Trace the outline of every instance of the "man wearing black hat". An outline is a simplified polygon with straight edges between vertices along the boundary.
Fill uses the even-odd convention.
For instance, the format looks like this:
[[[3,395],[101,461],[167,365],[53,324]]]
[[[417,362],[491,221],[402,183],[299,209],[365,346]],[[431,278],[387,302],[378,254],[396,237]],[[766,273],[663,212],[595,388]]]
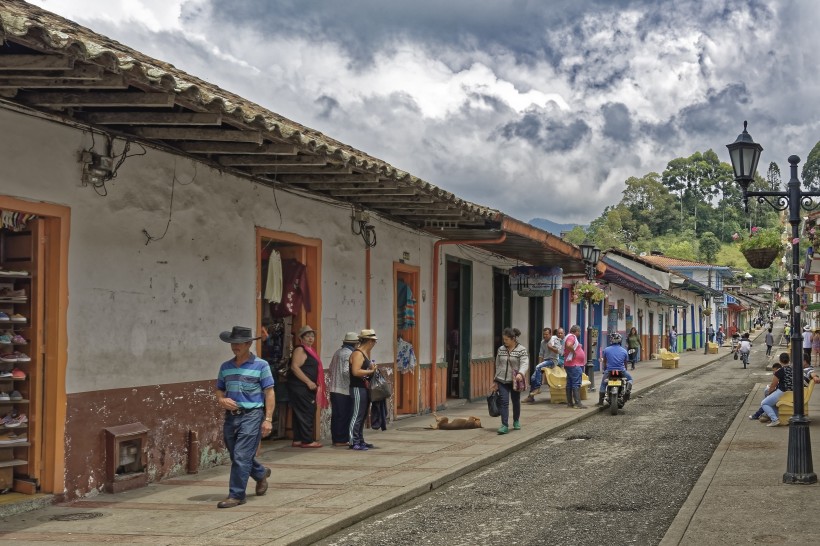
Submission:
[[[261,439],[272,432],[272,415],[275,407],[274,382],[268,362],[250,353],[252,342],[260,337],[253,337],[251,328],[235,326],[230,332],[222,332],[219,339],[230,344],[234,357],[221,365],[216,384],[216,396],[219,406],[226,411],[223,432],[224,440],[232,462],[229,484],[229,496],[218,504],[218,508],[231,508],[245,503],[246,488],[250,476],[256,481],[255,493],[258,497],[266,493],[271,469],[261,465],[254,457]]]

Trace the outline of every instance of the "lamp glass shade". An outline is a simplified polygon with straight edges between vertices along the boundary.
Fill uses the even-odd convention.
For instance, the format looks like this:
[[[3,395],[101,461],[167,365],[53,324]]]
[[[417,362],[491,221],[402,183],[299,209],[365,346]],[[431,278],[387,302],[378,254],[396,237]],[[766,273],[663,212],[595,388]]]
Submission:
[[[597,265],[598,261],[599,263],[601,253],[601,249],[596,246],[592,250],[589,262],[593,265]]]
[[[744,130],[732,144],[727,145],[729,152],[735,179],[743,189],[747,189],[754,178],[757,168],[761,153],[763,149],[761,145],[753,141],[746,129],[747,124],[744,120]]]
[[[589,263],[592,259],[592,255],[595,249],[594,245],[588,241],[584,241],[580,246],[583,261]]]

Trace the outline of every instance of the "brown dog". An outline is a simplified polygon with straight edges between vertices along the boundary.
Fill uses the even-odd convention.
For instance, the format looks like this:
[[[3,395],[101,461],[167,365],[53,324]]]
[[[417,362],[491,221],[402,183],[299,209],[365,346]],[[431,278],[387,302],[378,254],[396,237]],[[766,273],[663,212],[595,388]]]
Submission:
[[[447,416],[438,417],[436,413],[433,413],[435,424],[430,426],[431,429],[450,430],[457,430],[482,428],[481,422],[478,417],[470,416],[466,418],[456,418],[451,421]]]

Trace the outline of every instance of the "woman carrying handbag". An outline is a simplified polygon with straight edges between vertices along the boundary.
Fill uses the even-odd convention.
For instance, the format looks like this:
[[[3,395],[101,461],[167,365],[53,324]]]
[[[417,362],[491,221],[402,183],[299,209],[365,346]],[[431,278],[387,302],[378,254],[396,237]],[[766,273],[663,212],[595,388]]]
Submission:
[[[501,420],[501,426],[498,430],[498,434],[505,434],[509,433],[508,419],[510,399],[512,400],[513,412],[513,430],[520,430],[521,392],[527,389],[525,379],[529,368],[529,359],[527,349],[516,341],[521,332],[515,328],[507,327],[502,332],[502,344],[499,348],[497,353],[494,380],[491,386],[491,391],[499,391],[501,398],[500,416]]]

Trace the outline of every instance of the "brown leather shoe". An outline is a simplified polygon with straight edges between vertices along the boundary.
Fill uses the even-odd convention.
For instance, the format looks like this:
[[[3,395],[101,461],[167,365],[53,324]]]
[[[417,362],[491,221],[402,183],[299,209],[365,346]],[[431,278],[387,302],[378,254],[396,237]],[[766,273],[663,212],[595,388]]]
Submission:
[[[271,469],[266,467],[266,472],[264,477],[260,480],[256,482],[255,492],[256,496],[261,496],[265,494],[268,489],[268,478],[271,474]]]
[[[246,499],[238,499],[229,497],[224,500],[219,502],[217,505],[218,508],[232,508],[246,503]]]

